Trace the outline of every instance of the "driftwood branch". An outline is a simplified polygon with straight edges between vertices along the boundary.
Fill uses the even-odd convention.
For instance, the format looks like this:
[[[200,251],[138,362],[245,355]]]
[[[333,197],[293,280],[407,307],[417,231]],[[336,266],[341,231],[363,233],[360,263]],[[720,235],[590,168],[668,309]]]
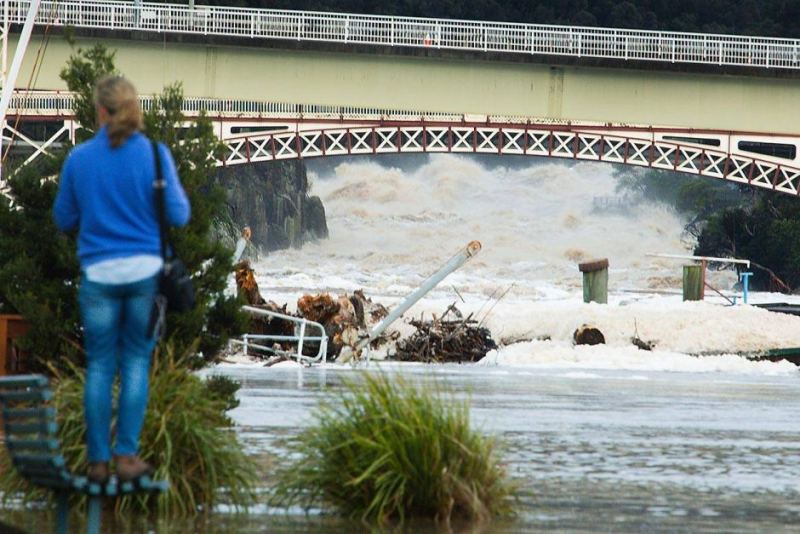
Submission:
[[[417,329],[415,333],[397,343],[395,359],[402,361],[413,361],[429,363],[464,362],[475,362],[484,357],[488,351],[498,348],[488,329],[481,327],[471,314],[464,318],[452,303],[440,318],[434,316],[432,320],[427,321],[422,318],[413,320],[409,323]]]

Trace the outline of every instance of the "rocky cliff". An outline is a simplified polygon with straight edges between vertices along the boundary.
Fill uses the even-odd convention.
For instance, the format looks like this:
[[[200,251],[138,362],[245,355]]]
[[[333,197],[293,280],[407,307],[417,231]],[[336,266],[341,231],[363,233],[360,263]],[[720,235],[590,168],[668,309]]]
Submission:
[[[308,182],[305,164],[297,160],[260,163],[223,168],[219,172],[219,180],[227,194],[230,219],[237,231],[246,226],[250,226],[252,231],[252,243],[266,251],[298,246],[309,240],[327,238],[328,232],[324,207],[319,197],[308,195]]]

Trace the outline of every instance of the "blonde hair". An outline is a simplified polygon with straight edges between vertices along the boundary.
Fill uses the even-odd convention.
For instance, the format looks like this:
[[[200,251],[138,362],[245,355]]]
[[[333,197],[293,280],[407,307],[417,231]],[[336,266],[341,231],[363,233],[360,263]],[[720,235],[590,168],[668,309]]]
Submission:
[[[110,75],[102,78],[97,82],[94,92],[94,101],[97,106],[101,106],[107,110],[110,116],[107,128],[112,147],[119,147],[132,133],[143,128],[142,112],[140,108],[136,90],[132,83],[123,77]]]

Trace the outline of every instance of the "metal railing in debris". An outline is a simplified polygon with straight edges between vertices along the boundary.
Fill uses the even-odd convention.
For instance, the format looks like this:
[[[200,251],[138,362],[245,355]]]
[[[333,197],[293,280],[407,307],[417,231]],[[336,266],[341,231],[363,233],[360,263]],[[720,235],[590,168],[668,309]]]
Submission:
[[[216,6],[140,3],[106,0],[48,0],[42,2],[36,24],[117,30],[128,30],[270,39],[361,44],[394,47],[438,48],[482,52],[499,52],[535,55],[583,57],[624,60],[791,69],[800,69],[800,40],[713,34],[510,23],[319,12],[237,8]],[[19,23],[24,20],[30,0],[4,0],[10,22]]]
[[[243,310],[254,315],[290,322],[296,324],[294,335],[276,335],[246,334],[240,339],[232,339],[231,342],[242,347],[244,354],[248,354],[249,349],[267,354],[278,355],[294,359],[299,362],[308,364],[317,363],[326,363],[328,338],[324,328],[320,323],[251,306],[243,306]],[[315,355],[310,356],[302,353],[308,342],[319,344]],[[296,344],[296,349],[292,351],[287,351],[280,348],[276,348],[275,344],[279,345],[288,344]],[[306,333],[309,327],[319,329],[319,335],[311,336]],[[268,345],[262,344],[265,342],[272,342]]]

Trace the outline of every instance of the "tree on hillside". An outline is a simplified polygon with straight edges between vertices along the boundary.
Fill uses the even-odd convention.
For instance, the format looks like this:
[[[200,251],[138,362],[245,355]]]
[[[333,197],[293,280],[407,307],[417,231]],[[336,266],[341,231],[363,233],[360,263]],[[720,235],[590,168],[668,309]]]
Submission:
[[[700,226],[718,211],[739,205],[746,201],[747,192],[742,190],[734,183],[660,169],[619,166],[614,169],[618,180],[617,189],[635,196],[643,200],[664,203],[690,218],[690,233],[697,235],[697,227]]]
[[[666,204],[690,219],[685,230],[698,240],[694,252],[699,255],[748,259],[754,263],[752,284],[754,289],[786,290],[800,287],[800,200],[783,194],[754,189],[746,185],[739,185],[706,177],[694,176],[664,170],[617,167],[616,172],[619,181],[618,189],[641,199]]]
[[[21,313],[31,324],[31,332],[20,344],[35,357],[34,370],[44,370],[44,362],[67,358],[79,362],[82,356],[80,325],[77,301],[79,270],[75,249],[75,236],[59,233],[52,222],[51,208],[57,189],[57,176],[67,153],[63,151],[50,157],[40,158],[16,172],[11,171],[9,182],[15,205],[5,199],[0,200],[0,311]],[[237,299],[222,295],[231,267],[231,251],[209,238],[214,219],[225,215],[224,194],[213,184],[214,168],[209,155],[220,148],[209,121],[204,115],[184,127],[188,120],[181,114],[182,92],[179,86],[167,87],[151,111],[146,114],[146,133],[152,138],[164,141],[171,149],[192,207],[192,219],[187,227],[172,231],[174,247],[193,276],[197,294],[197,306],[189,312],[169,315],[166,338],[180,354],[197,344],[195,349],[210,359],[223,345],[229,335],[243,331],[247,318],[240,313]],[[71,56],[61,75],[70,90],[76,93],[76,114],[87,138],[95,129],[96,121],[92,92],[95,82],[103,75],[114,72],[114,54],[99,44],[88,50],[80,49]]]
[[[753,205],[725,209],[711,216],[699,237],[695,253],[705,255],[732,255],[751,260],[754,264],[753,288],[784,291],[788,288],[795,289],[800,287],[800,200],[791,196],[765,191],[758,191]]]

